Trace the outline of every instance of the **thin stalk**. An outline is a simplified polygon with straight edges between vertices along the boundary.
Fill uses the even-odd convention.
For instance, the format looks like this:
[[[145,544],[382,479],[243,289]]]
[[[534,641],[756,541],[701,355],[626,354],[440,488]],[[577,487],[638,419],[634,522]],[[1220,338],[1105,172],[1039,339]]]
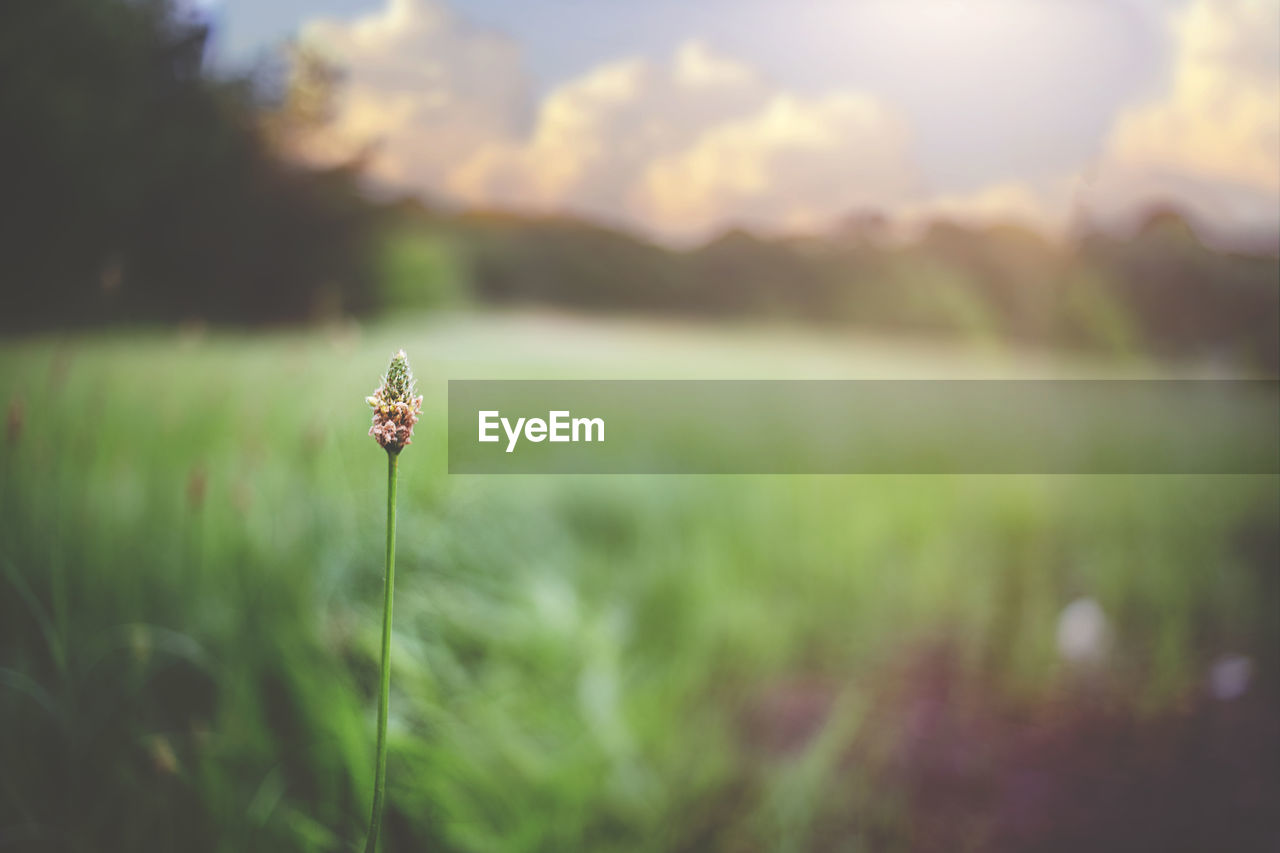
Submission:
[[[398,452],[388,451],[387,525],[386,556],[379,703],[376,751],[377,756],[372,811],[365,849],[365,853],[375,853],[379,834],[384,802],[386,759],[386,739],[390,678],[390,651],[393,603],[396,517],[396,496],[398,465]]]

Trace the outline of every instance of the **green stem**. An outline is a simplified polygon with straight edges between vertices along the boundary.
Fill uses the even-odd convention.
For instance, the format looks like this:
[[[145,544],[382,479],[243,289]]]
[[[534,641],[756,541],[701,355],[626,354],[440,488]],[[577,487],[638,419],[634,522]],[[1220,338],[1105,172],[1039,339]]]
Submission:
[[[377,732],[375,785],[370,824],[364,853],[375,853],[379,834],[384,802],[386,759],[386,734],[390,679],[390,650],[393,603],[398,453],[388,451],[387,533],[386,546],[386,558],[380,677],[379,710]]]

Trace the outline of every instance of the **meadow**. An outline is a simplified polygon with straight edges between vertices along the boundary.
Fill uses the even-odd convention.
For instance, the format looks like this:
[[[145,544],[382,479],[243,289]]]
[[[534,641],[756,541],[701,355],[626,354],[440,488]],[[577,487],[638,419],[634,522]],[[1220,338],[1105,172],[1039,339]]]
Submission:
[[[1132,850],[1275,839],[1276,735],[1278,486],[1276,476],[448,476],[445,469],[446,378],[1041,376],[1147,375],[1157,368],[1136,361],[1118,365],[792,331],[514,315],[404,320],[252,335],[199,330],[50,335],[0,341],[0,404],[6,413],[0,457],[0,850],[342,851],[360,849],[372,780],[382,573],[385,456],[369,437],[365,401],[395,348],[407,349],[427,397],[418,437],[402,458],[385,849],[483,851],[1076,849],[1100,838],[1133,840]],[[1085,649],[1063,656],[1062,613],[1082,600],[1097,619]],[[1213,680],[1223,659],[1248,683],[1231,695]]]

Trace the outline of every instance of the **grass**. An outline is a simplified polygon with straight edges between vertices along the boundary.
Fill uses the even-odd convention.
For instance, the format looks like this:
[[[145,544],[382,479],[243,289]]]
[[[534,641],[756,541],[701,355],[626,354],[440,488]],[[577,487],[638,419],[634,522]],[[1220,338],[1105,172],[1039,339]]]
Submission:
[[[856,348],[779,334],[572,326],[542,337],[500,319],[254,336],[138,334],[13,341],[0,345],[0,402],[10,413],[0,478],[0,848],[73,850],[355,850],[362,839],[372,779],[382,591],[383,452],[367,435],[366,395],[395,347],[408,349],[427,398],[412,451],[402,457],[385,849],[479,851],[741,849],[909,849],[914,819],[908,793],[847,756],[878,717],[886,667],[918,647],[944,647],[975,689],[1037,708],[1087,677],[1139,714],[1158,715],[1196,693],[1212,656],[1240,651],[1273,673],[1277,626],[1247,542],[1276,535],[1277,477],[449,477],[444,473],[445,377],[675,375],[689,362],[716,376],[767,362],[775,373],[867,363]],[[1080,595],[1095,598],[1113,621],[1113,652],[1104,671],[1084,675],[1059,661],[1053,635],[1061,608]],[[784,747],[791,712],[770,711],[779,691],[787,708],[812,684],[831,685],[829,709]],[[955,370],[957,361],[888,348],[883,364]]]

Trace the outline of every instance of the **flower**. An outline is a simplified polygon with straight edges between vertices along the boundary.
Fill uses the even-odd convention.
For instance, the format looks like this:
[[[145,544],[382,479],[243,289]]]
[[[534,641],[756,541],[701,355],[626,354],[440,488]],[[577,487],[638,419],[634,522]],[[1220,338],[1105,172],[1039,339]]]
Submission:
[[[401,349],[392,358],[387,375],[383,377],[381,386],[365,400],[373,411],[372,425],[368,433],[389,453],[397,454],[411,443],[413,428],[420,418],[423,397],[416,395],[416,382],[411,372],[405,352]]]

